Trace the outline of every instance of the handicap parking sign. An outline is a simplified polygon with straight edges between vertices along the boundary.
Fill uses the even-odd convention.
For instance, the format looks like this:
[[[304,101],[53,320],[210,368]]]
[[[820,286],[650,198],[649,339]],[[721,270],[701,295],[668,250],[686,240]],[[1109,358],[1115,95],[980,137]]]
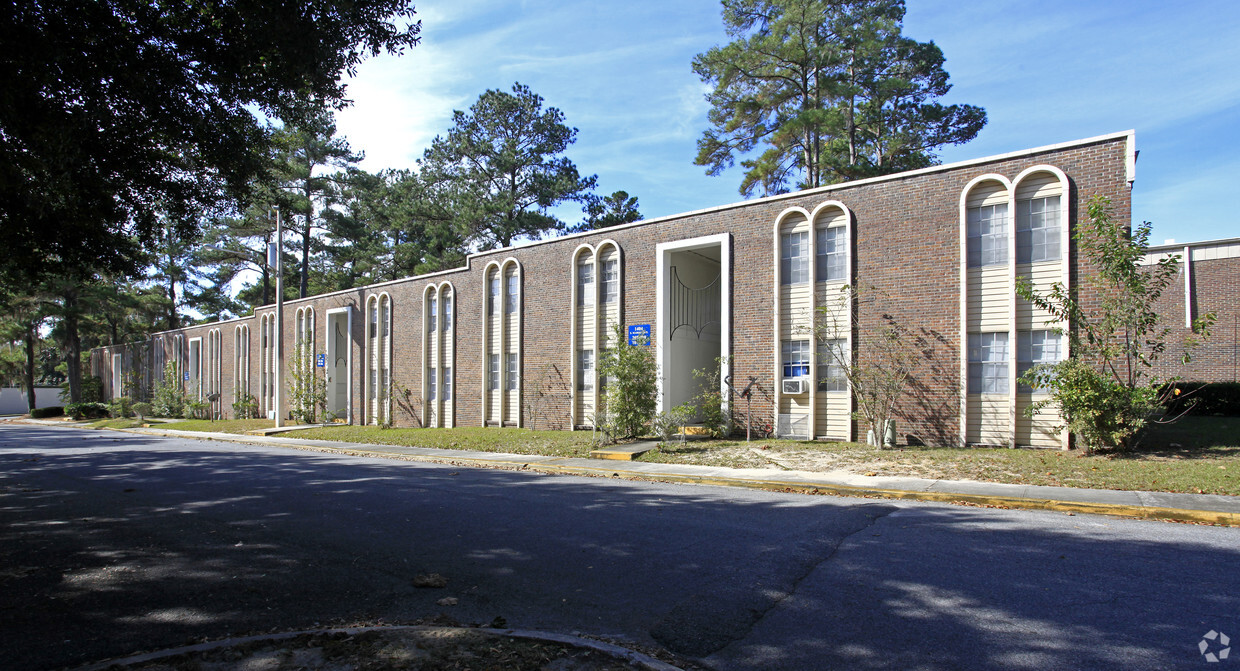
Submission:
[[[325,368],[326,364],[326,355],[321,353],[316,355],[316,367]]]

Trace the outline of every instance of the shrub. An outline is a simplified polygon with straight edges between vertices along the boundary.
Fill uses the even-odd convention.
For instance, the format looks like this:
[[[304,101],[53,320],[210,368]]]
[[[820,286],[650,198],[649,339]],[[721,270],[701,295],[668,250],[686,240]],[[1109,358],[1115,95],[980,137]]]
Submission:
[[[110,413],[110,408],[108,404],[100,402],[85,402],[81,403],[73,403],[67,404],[64,408],[64,413],[75,419],[99,419],[108,417]]]
[[[152,411],[155,416],[170,418],[182,417],[185,411],[186,395],[181,386],[177,368],[174,362],[168,362],[165,367],[163,378],[156,385],[152,405]]]
[[[210,419],[211,403],[205,400],[196,399],[186,401],[185,406],[184,414],[187,418],[198,419]]]
[[[233,415],[235,419],[254,419],[259,417],[259,408],[257,400],[253,395],[248,395],[240,397],[232,403]]]
[[[315,423],[318,412],[326,413],[327,394],[325,376],[317,373],[314,354],[307,342],[299,340],[295,345],[293,362],[288,371],[291,383],[289,402],[293,419],[298,423],[307,424]]]
[[[599,427],[612,437],[627,438],[641,435],[654,419],[657,402],[657,366],[651,347],[645,344],[631,345],[626,339],[622,325],[616,324],[610,342],[616,346],[604,350],[598,368],[598,375],[604,383],[602,408],[599,414],[605,416],[608,427]]]
[[[147,402],[137,402],[132,405],[132,409],[140,421],[152,415],[152,404]]]
[[[42,418],[64,416],[64,408],[60,406],[51,406],[53,407],[37,408],[30,412],[31,418]]]
[[[108,405],[110,416],[114,418],[127,418],[133,416],[133,411],[131,401],[128,397],[120,397]]]

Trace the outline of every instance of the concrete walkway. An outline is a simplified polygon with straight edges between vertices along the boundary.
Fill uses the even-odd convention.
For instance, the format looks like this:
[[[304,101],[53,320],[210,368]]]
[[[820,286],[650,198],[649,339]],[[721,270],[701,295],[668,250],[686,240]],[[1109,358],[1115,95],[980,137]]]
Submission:
[[[816,472],[773,469],[750,469],[482,452],[459,450],[394,446],[208,432],[181,431],[163,428],[127,429],[141,434],[247,443],[341,453],[496,468],[504,468],[597,477],[611,477],[833,495],[946,502],[962,504],[1111,515],[1140,518],[1240,526],[1240,497],[1234,496],[1091,489],[897,477],[866,476],[844,471]],[[25,420],[30,423],[64,426],[73,425],[55,421]]]

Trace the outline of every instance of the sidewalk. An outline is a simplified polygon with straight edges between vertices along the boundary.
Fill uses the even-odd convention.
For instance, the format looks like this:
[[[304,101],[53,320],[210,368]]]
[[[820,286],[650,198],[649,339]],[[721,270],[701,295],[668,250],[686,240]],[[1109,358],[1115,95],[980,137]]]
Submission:
[[[843,496],[915,500],[1028,509],[1240,526],[1240,497],[1233,496],[1090,489],[896,477],[870,477],[842,471],[822,472],[792,471],[773,469],[748,469],[512,454],[443,449],[393,446],[262,436],[150,428],[125,430],[134,433],[265,445],[353,455],[387,457],[479,467],[503,468],[538,472],[723,486]],[[64,423],[35,421],[30,423],[60,425]]]

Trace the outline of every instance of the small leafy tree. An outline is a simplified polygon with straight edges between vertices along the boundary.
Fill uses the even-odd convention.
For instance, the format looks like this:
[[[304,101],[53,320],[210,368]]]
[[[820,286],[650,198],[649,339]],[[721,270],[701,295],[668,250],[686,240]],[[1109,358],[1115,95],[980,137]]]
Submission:
[[[601,404],[606,423],[611,429],[608,433],[619,438],[630,438],[643,434],[654,418],[657,404],[657,365],[650,347],[646,343],[630,344],[624,336],[623,326],[618,324],[614,326],[610,347],[604,350],[600,358],[598,374],[605,383]]]
[[[856,418],[865,422],[880,447],[884,444],[897,404],[909,389],[916,374],[930,354],[926,339],[915,333],[883,309],[884,292],[873,286],[857,287],[844,285],[834,303],[819,308],[820,319],[814,329],[820,357],[825,357],[847,382],[857,406]],[[862,325],[860,319],[864,307],[880,314],[881,323],[877,326]],[[853,335],[855,352],[836,344],[846,340],[851,330]]]
[[[186,395],[179,378],[178,369],[175,362],[170,361],[165,365],[162,379],[156,385],[152,402],[152,411],[156,417],[175,418],[182,417],[185,411],[186,403]]]
[[[729,418],[725,411],[725,400],[721,391],[722,369],[726,359],[722,357],[716,357],[714,368],[706,369],[694,369],[693,374],[698,383],[700,391],[689,403],[696,406],[696,417],[700,418],[703,426],[709,434],[715,437],[723,437],[729,429]]]
[[[252,394],[245,394],[244,396],[240,396],[232,403],[233,415],[235,419],[254,419],[259,417],[259,408],[257,400]]]
[[[1088,221],[1075,232],[1080,254],[1098,268],[1082,284],[1096,300],[1081,300],[1077,290],[1055,282],[1048,293],[1038,293],[1026,278],[1018,279],[1017,295],[1051,314],[1053,324],[1069,324],[1069,358],[1058,363],[1034,367],[1022,377],[1022,382],[1049,391],[1049,397],[1031,405],[1029,414],[1052,404],[1060,409],[1065,426],[1080,438],[1087,450],[1110,449],[1125,451],[1138,446],[1146,423],[1160,420],[1155,415],[1170,394],[1174,394],[1176,377],[1160,378],[1155,366],[1171,347],[1172,327],[1162,322],[1154,306],[1179,273],[1179,257],[1170,256],[1150,266],[1142,266],[1151,227],[1147,221],[1134,229],[1112,219],[1109,199],[1097,195],[1088,202]],[[1175,353],[1186,364],[1201,337],[1207,336],[1216,315],[1210,312],[1193,321],[1192,335],[1179,344]]]
[[[290,399],[291,412],[295,421],[303,423],[314,423],[318,412],[326,412],[327,393],[325,377],[315,374],[315,353],[309,343],[300,339],[294,347],[294,360],[289,372],[291,380]]]

